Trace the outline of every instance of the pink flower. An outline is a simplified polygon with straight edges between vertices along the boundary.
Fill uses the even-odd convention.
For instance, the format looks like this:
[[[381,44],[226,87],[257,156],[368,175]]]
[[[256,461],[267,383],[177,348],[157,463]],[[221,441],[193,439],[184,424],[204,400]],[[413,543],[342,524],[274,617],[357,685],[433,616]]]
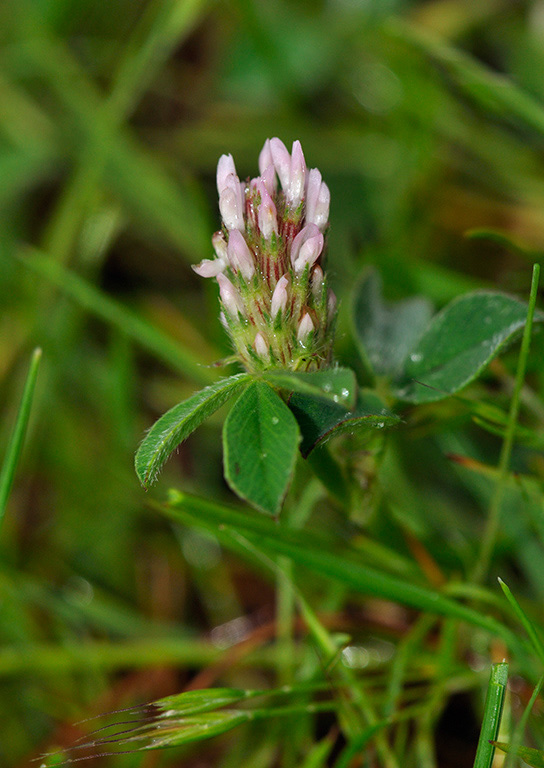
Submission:
[[[228,174],[223,180],[223,186],[220,192],[219,201],[219,206],[222,218],[225,225],[228,230],[236,229],[244,231],[244,204],[241,185],[237,176],[233,174]]]
[[[237,317],[238,313],[244,315],[244,306],[238,291],[227,277],[221,273],[217,274],[217,279],[220,290],[220,296],[224,307],[231,316]]]
[[[324,239],[323,235],[315,224],[308,224],[297,234],[292,243],[290,255],[291,263],[295,273],[298,276],[302,275],[307,264],[312,267],[319,257],[323,249],[324,243]]]
[[[263,181],[257,185],[261,196],[261,202],[258,209],[258,223],[262,234],[266,240],[270,240],[273,233],[278,234],[277,213],[276,207]]]
[[[216,232],[212,238],[212,243],[217,256],[215,260],[204,259],[197,265],[192,265],[193,270],[200,276],[205,277],[215,277],[220,273],[228,266],[227,245],[221,232]]]
[[[222,273],[226,265],[221,260],[217,259],[212,260],[204,259],[197,265],[192,265],[192,268],[199,276],[207,278],[212,277],[217,277],[218,274]]]
[[[265,360],[269,360],[270,355],[268,345],[265,340],[261,333],[257,333],[254,340],[254,348],[256,352],[259,356]]]
[[[278,138],[272,138],[269,143],[270,150],[272,157],[274,166],[279,178],[283,190],[286,191],[289,185],[291,174],[291,158],[288,151],[282,141]]]
[[[298,371],[316,370],[331,363],[336,298],[328,288],[322,260],[329,211],[330,193],[317,168],[308,171],[300,142],[294,141],[290,152],[278,137],[266,140],[259,156],[259,176],[240,183],[232,154],[221,155],[217,168],[217,186],[223,227],[212,238],[216,258],[203,260],[192,268],[201,276],[216,278],[219,286],[221,310],[220,319],[228,334],[238,357],[248,371],[256,372],[271,368],[287,368]]]
[[[231,266],[235,272],[241,272],[245,280],[249,282],[255,273],[254,261],[253,256],[243,236],[239,230],[233,229],[229,234],[227,252],[229,261]]]
[[[312,223],[316,225],[320,230],[324,229],[328,222],[330,198],[330,193],[328,187],[322,180],[321,173],[316,169],[309,170],[306,192],[306,203],[305,218],[307,224]]]
[[[274,166],[274,163],[269,139],[266,139],[265,143],[261,152],[259,156],[259,167],[260,175],[263,176],[265,172],[268,167]]]
[[[310,316],[308,313],[305,313],[302,318],[299,325],[297,333],[297,339],[300,343],[304,343],[309,335],[315,330],[314,325]]]
[[[287,304],[288,296],[287,292],[288,280],[287,276],[283,275],[278,282],[274,290],[271,301],[271,315],[274,320],[280,311],[284,312]]]
[[[238,178],[233,158],[231,154],[226,155],[222,155],[218,162],[216,178],[217,182],[217,187],[219,195],[229,185],[227,182],[228,177],[231,176]]]
[[[286,198],[288,202],[292,207],[297,208],[304,198],[306,170],[306,165],[300,142],[298,140],[293,143],[291,159],[290,176],[288,186],[286,190]]]

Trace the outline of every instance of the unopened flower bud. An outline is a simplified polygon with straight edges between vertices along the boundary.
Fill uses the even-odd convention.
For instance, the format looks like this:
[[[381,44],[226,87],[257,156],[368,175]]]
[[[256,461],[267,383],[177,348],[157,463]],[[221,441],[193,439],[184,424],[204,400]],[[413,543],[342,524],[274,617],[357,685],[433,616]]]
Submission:
[[[288,186],[286,190],[286,197],[287,201],[292,207],[297,208],[303,200],[305,187],[306,165],[300,141],[296,140],[293,144],[291,159],[290,176]]]
[[[330,199],[330,193],[328,187],[322,180],[321,174],[318,169],[311,169],[308,174],[308,181],[306,190],[305,213],[306,224],[312,223],[316,225],[320,230],[324,229],[328,222]]]
[[[324,280],[324,274],[322,268],[317,264],[312,271],[311,280],[311,287],[312,293],[315,299],[318,300],[321,298],[323,288]]]
[[[286,192],[289,186],[291,171],[291,158],[288,151],[282,141],[278,138],[272,138],[270,141],[270,149],[274,166],[279,178],[283,190]]]
[[[297,333],[297,340],[302,343],[306,340],[309,335],[314,331],[314,325],[310,316],[308,313],[305,313],[300,321]]]
[[[274,165],[273,157],[270,146],[270,140],[266,139],[264,146],[260,153],[259,158],[259,169],[261,177],[263,176],[267,168]]]
[[[227,182],[228,177],[233,176],[237,178],[236,170],[233,158],[231,154],[225,155],[225,154],[220,157],[218,162],[216,178],[217,180],[217,188],[220,196],[222,192],[228,185]]]
[[[244,227],[243,208],[240,191],[236,192],[231,186],[224,188],[220,194],[219,201],[220,212],[224,223],[228,230],[232,230],[236,229],[243,231]]]
[[[217,280],[220,288],[220,296],[224,307],[231,316],[237,317],[238,313],[243,314],[244,308],[239,293],[228,278],[220,272],[217,276]]]
[[[259,183],[259,190],[261,197],[261,202],[258,209],[258,222],[260,231],[266,240],[270,240],[273,233],[278,233],[277,218],[277,214],[276,207],[263,182]]]
[[[229,262],[235,272],[241,272],[245,280],[249,282],[255,273],[255,269],[252,254],[243,236],[239,230],[235,229],[230,231],[227,250]]]
[[[256,352],[259,356],[265,360],[269,360],[270,355],[268,345],[265,340],[261,333],[257,333],[255,337],[254,344],[254,348]]]
[[[276,191],[276,176],[275,171],[273,165],[268,165],[261,175],[261,179],[265,187],[270,195],[274,195]]]
[[[287,304],[288,296],[287,292],[288,280],[287,276],[283,275],[279,280],[272,295],[271,304],[271,315],[274,320],[279,311],[284,312]]]
[[[290,255],[291,263],[296,275],[300,276],[304,271],[306,264],[312,267],[319,257],[323,249],[324,241],[323,235],[319,230],[315,224],[308,224],[297,234],[293,241]]]

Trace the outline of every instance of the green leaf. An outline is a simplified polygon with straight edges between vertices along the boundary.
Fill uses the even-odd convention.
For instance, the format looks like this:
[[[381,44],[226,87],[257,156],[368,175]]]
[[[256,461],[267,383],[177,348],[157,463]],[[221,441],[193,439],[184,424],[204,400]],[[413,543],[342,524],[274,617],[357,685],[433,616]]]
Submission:
[[[526,764],[535,768],[544,768],[544,751],[528,747],[520,746],[514,753],[523,760]],[[509,753],[512,749],[508,743],[494,741],[493,745],[505,753]]]
[[[332,401],[351,410],[355,405],[357,393],[357,384],[355,373],[349,368],[336,367],[329,369],[312,372],[268,371],[263,374],[263,378],[271,384],[291,392],[295,392],[316,397],[321,397]]]
[[[274,515],[279,511],[294,469],[298,444],[300,440],[299,432],[296,421],[289,409],[269,385],[261,382],[254,382],[244,392],[233,407],[225,422],[223,436],[225,478],[234,491],[261,511]]]
[[[432,305],[427,299],[418,297],[393,303],[385,302],[382,297],[382,280],[376,271],[370,271],[364,278],[357,289],[354,306],[354,325],[355,337],[364,360],[375,374],[395,378],[401,371],[406,358],[421,336],[432,315]]]
[[[198,426],[245,386],[250,379],[249,374],[243,373],[224,379],[201,390],[185,401],[175,406],[162,416],[151,428],[142,442],[136,454],[135,461],[136,472],[143,486],[147,488],[155,481],[162,467],[175,448],[191,434]]]
[[[528,308],[526,304],[508,295],[496,292],[479,291],[462,296],[454,300],[435,316],[407,360],[402,382],[397,385],[397,397],[415,403],[432,402],[456,393],[477,376],[503,346],[517,337],[525,325]],[[544,322],[544,313],[535,312],[534,322]]]
[[[305,458],[319,445],[334,437],[344,433],[365,430],[379,429],[395,425],[400,421],[399,417],[387,410],[378,396],[370,391],[362,390],[359,395],[355,409],[347,412],[343,407],[322,398],[308,397],[304,395],[294,394],[289,401],[289,406],[296,418],[302,434],[301,453]]]

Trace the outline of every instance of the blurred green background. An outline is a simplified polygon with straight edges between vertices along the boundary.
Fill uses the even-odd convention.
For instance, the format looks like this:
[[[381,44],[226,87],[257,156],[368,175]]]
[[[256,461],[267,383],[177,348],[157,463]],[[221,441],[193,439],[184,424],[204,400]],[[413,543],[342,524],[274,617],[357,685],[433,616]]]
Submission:
[[[210,631],[236,618],[251,627],[273,619],[273,592],[266,582],[195,532],[177,530],[151,510],[133,472],[133,453],[145,429],[166,409],[225,372],[212,366],[229,352],[218,320],[215,286],[195,276],[189,265],[210,256],[210,235],[219,226],[214,169],[220,153],[232,152],[241,178],[256,175],[258,153],[267,136],[301,140],[309,167],[318,167],[332,190],[329,266],[332,284],[341,301],[337,356],[356,367],[348,313],[352,287],[365,264],[377,264],[391,299],[424,292],[438,307],[463,290],[487,285],[527,296],[531,266],[544,248],[544,3],[540,0],[327,0],[236,0],[214,3],[203,0],[3,0],[0,15],[0,459],[11,432],[32,349],[39,344],[44,351],[29,433],[0,538],[0,765],[21,766],[47,748],[80,736],[75,719],[178,691],[222,652]],[[425,436],[432,431],[423,419],[406,451],[415,493],[439,503],[439,513],[429,528],[422,500],[417,525],[441,567],[459,569],[467,539],[477,535],[482,489],[461,483]],[[168,464],[153,495],[161,499],[172,485],[232,501],[221,474],[220,414],[189,439]],[[193,754],[162,753],[151,761],[135,756],[118,757],[110,765],[216,765],[224,758],[213,744]],[[237,685],[265,686],[272,656],[264,645],[236,668]],[[486,435],[475,448],[469,430],[449,440],[449,447],[495,463],[500,441]],[[492,229],[506,235],[517,247],[496,239],[465,238],[471,229]],[[463,429],[468,417],[444,406],[441,423]],[[264,748],[245,758],[253,768],[274,764]],[[544,596],[543,577],[533,573],[528,589],[533,600]],[[511,571],[522,583],[527,573],[514,551]],[[530,371],[536,389],[544,382],[535,356]],[[541,456],[533,465],[544,474]]]

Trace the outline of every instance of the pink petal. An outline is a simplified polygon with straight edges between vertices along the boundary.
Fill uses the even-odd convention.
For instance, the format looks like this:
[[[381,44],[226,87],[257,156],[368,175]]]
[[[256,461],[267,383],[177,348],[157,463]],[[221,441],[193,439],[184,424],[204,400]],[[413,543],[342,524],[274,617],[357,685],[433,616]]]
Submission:
[[[304,195],[306,172],[306,165],[300,141],[293,142],[290,170],[290,175],[288,187],[286,191],[286,197],[291,206],[296,208],[302,201]]]
[[[254,344],[255,350],[260,357],[266,360],[270,359],[269,358],[269,350],[268,345],[265,340],[261,333],[257,333],[255,337]]]
[[[270,141],[270,148],[273,160],[274,166],[280,180],[281,185],[284,191],[287,191],[289,185],[291,172],[291,159],[289,153],[282,141],[278,138],[272,138]]]
[[[227,251],[230,264],[236,272],[240,271],[246,281],[250,281],[255,272],[253,256],[243,236],[239,230],[235,229],[230,231],[229,236]]]
[[[258,222],[261,232],[266,240],[270,240],[273,233],[278,233],[277,217],[277,213],[275,205],[262,180],[259,182],[259,190],[261,197],[261,202],[258,209]]]
[[[226,185],[226,180],[229,175],[237,176],[236,170],[233,158],[231,154],[225,155],[225,154],[220,157],[218,162],[216,175],[218,194],[220,195]]]
[[[217,276],[217,280],[219,285],[222,304],[231,316],[237,317],[239,312],[243,314],[243,304],[240,295],[229,279],[220,272]]]
[[[300,322],[299,327],[297,333],[297,340],[302,343],[308,336],[308,335],[314,331],[314,325],[309,314],[305,313]]]
[[[205,278],[216,277],[223,272],[225,265],[221,260],[217,259],[212,260],[204,259],[197,265],[192,265],[192,269],[200,276]]]
[[[306,225],[295,237],[292,243],[290,255],[291,263],[296,274],[301,275],[307,262],[310,266],[312,266],[320,255],[324,244],[324,239],[322,234],[316,225],[312,223]]]
[[[288,280],[287,276],[283,275],[278,281],[272,295],[271,304],[271,315],[274,320],[280,310],[283,312],[287,304],[288,296],[287,292]]]
[[[271,150],[270,145],[270,140],[266,139],[265,143],[261,152],[259,156],[259,170],[262,177],[265,171],[269,166],[273,166],[273,159]]]

